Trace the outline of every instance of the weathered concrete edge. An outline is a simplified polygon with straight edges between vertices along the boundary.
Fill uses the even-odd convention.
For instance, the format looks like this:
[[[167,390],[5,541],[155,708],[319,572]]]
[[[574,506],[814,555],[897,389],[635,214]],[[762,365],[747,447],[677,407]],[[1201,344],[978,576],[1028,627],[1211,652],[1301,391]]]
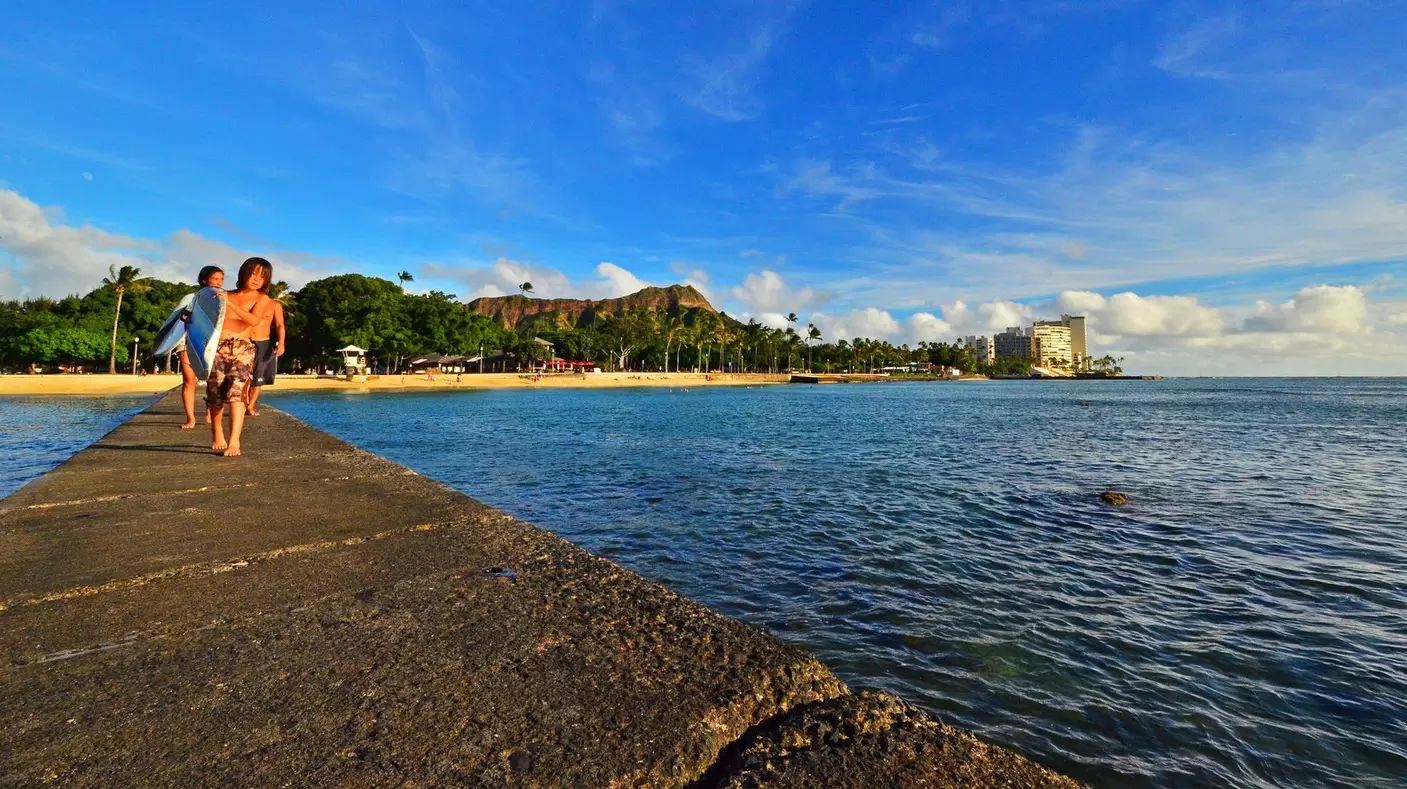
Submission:
[[[941,780],[932,765],[914,757],[915,753],[935,751],[949,754],[956,731],[930,720],[925,714],[889,694],[862,693],[856,696],[836,678],[837,693],[827,692],[820,697],[804,693],[781,704],[779,713],[770,716],[762,709],[737,709],[744,726],[740,731],[734,723],[711,762],[705,761],[695,775],[694,785],[794,785],[808,776],[796,766],[830,759],[851,773],[828,776],[838,785],[865,785],[867,774],[856,769],[922,781]],[[985,783],[1020,786],[1069,785],[1074,783],[1000,746],[985,746],[998,755],[1003,771],[999,777],[982,768],[964,771],[964,784],[985,776]],[[638,578],[634,573],[538,527],[481,504],[445,484],[404,469],[451,495],[479,504],[507,522],[551,535],[596,561]],[[352,452],[401,467],[281,412],[282,416],[295,421]],[[766,678],[780,686],[790,685],[796,664],[766,666]],[[94,444],[99,443],[127,423],[163,403],[164,397],[104,434]],[[817,717],[825,718],[826,738],[797,733],[814,731]],[[646,578],[639,581],[671,595],[677,594]],[[776,638],[748,625],[738,624],[775,643]],[[834,675],[816,660],[817,673],[834,680]],[[720,615],[693,600],[687,603]],[[764,754],[762,771],[757,766],[759,753]],[[972,755],[965,751],[958,758],[968,761]],[[905,745],[895,752],[895,740]],[[957,733],[979,743],[971,734]]]
[[[902,751],[912,760],[907,764],[886,764],[887,778],[933,779],[970,786],[988,785],[1012,787],[1081,786],[1077,782],[1007,747],[993,744],[969,732],[934,720],[925,712],[892,693],[865,689],[855,690],[835,676],[842,693],[813,701],[796,698],[776,716],[757,718],[718,751],[712,764],[705,768],[692,785],[700,787],[790,783],[794,777],[804,783],[823,779],[835,785],[869,785],[868,775],[787,775],[795,755],[847,763],[846,750],[873,750],[877,744],[892,756],[895,740],[904,741]],[[505,519],[551,533],[592,557],[631,575],[639,575],[544,528],[483,505]],[[925,751],[947,754],[960,749],[962,766],[937,769],[932,756],[922,760]],[[805,738],[800,732],[815,732],[814,718],[829,718],[829,732],[846,731],[842,736],[831,735],[828,739]],[[771,666],[773,678],[789,684],[795,665]],[[801,648],[828,677],[835,677],[828,667],[806,648]],[[450,493],[473,499],[439,480],[420,475]],[[761,759],[771,772],[758,774],[756,764],[759,752],[771,757]],[[324,432],[284,410],[279,412],[317,432]],[[776,637],[744,622],[740,624],[774,641]],[[330,436],[355,451],[374,455],[349,442]],[[678,593],[646,577],[644,582],[673,594]],[[680,595],[685,601],[727,617],[702,603]]]

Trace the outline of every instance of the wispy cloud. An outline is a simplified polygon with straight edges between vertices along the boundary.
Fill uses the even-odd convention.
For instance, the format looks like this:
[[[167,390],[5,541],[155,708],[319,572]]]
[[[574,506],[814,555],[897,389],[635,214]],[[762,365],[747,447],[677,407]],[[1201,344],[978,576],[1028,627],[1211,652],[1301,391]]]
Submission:
[[[8,125],[0,125],[0,137],[11,145],[32,148],[89,163],[134,173],[147,172],[154,170],[152,166],[136,158],[79,144],[70,143],[48,135],[33,134]]]
[[[1168,36],[1160,45],[1154,61],[1155,66],[1167,72],[1181,76],[1215,79],[1225,79],[1229,73],[1216,64],[1223,46],[1230,42],[1241,26],[1237,15],[1201,19]]]
[[[1407,114],[1380,96],[1364,97],[1355,113],[1324,117],[1310,139],[1276,141],[1256,151],[1220,156],[1213,151],[1119,135],[1113,130],[1077,127],[1060,167],[1042,173],[987,165],[861,159],[844,165],[799,158],[790,171],[778,171],[776,193],[783,200],[838,198],[826,211],[847,210],[868,234],[850,242],[888,260],[893,269],[942,286],[944,292],[973,289],[988,293],[999,285],[1011,296],[1035,296],[1054,287],[1108,287],[1273,268],[1407,259]],[[934,216],[948,217],[947,228],[935,227]]]
[[[727,51],[710,57],[696,55],[686,58],[684,71],[687,82],[680,91],[684,101],[695,108],[718,119],[731,122],[750,120],[762,111],[766,101],[755,92],[761,69],[785,27],[784,20],[764,23]]]

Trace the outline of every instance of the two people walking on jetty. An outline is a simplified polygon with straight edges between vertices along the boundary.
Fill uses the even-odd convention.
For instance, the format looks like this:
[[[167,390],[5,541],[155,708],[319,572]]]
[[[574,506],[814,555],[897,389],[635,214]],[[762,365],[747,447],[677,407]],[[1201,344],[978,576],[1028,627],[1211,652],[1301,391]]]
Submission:
[[[199,280],[202,287],[215,287],[225,306],[225,315],[215,356],[206,381],[206,419],[212,427],[212,450],[226,457],[239,457],[246,410],[257,416],[256,405],[259,387],[272,383],[278,360],[285,350],[285,329],[282,305],[268,295],[273,278],[273,266],[263,258],[251,257],[241,265],[235,291],[223,291],[224,272],[216,267],[202,269]],[[195,427],[194,400],[196,377],[183,348],[181,355],[183,378],[182,400],[187,414],[183,429]],[[227,440],[224,428],[224,411],[230,410],[230,432]]]

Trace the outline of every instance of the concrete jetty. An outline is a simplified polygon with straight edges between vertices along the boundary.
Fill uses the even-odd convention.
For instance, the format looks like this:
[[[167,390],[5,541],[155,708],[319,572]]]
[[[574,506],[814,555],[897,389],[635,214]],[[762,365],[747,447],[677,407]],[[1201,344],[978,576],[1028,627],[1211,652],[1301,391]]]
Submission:
[[[0,504],[0,785],[133,785],[836,786],[910,785],[1067,786],[1075,783],[1022,757],[935,721],[891,694],[853,692],[814,657],[383,458],[366,453],[268,407],[248,427],[242,459],[212,457],[203,431],[179,431],[180,404],[170,395]]]

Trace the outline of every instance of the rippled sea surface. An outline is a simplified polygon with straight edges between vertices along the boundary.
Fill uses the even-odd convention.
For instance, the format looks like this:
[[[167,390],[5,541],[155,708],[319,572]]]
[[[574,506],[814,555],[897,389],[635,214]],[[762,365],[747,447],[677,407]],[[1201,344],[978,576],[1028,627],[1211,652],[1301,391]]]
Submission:
[[[0,396],[0,497],[5,496],[62,462],[151,403],[151,397],[72,397],[50,398]]]
[[[313,424],[549,529],[692,597],[816,653],[853,686],[891,689],[936,715],[1097,785],[1403,785],[1407,759],[1407,380],[1239,380],[1137,382],[1004,382],[704,389],[271,396],[270,402]],[[1108,487],[1129,493],[1129,506],[1112,508],[1097,498]]]

